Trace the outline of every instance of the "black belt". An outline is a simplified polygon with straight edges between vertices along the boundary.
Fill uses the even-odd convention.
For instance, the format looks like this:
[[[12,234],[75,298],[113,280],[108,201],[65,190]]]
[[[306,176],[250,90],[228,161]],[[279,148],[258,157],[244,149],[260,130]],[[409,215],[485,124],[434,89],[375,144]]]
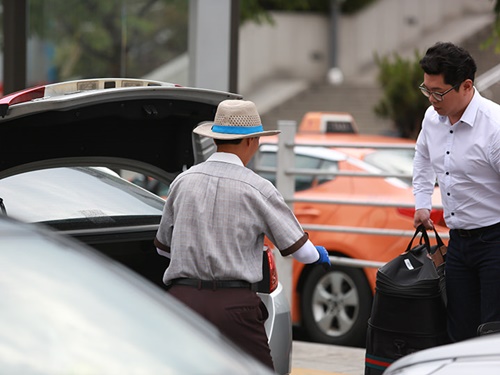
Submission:
[[[454,231],[461,237],[476,237],[483,233],[493,229],[500,228],[500,222],[489,226],[478,228],[468,230],[462,229],[452,229],[452,231]]]
[[[179,278],[171,280],[168,285],[181,285],[194,287],[200,289],[213,289],[211,290],[234,288],[250,289],[254,290],[254,285],[246,281],[238,280],[203,280],[187,278]]]

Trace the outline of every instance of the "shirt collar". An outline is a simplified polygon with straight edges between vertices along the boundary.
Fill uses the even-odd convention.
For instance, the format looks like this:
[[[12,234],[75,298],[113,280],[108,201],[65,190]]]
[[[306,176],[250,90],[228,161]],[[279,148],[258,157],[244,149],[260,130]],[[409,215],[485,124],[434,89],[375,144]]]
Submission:
[[[476,88],[474,88],[474,93],[473,97],[464,112],[460,120],[462,122],[467,124],[472,127],[474,126],[475,119],[478,111],[479,109],[480,102],[482,97],[481,96]]]
[[[218,152],[216,152],[210,156],[207,161],[211,161],[224,162],[241,166],[244,166],[241,160],[237,155],[230,153]]]

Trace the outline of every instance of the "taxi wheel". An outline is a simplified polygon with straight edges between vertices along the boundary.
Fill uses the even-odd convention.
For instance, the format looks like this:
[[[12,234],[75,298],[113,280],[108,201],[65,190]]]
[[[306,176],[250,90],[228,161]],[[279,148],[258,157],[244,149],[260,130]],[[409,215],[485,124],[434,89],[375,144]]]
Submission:
[[[309,338],[316,342],[326,343],[335,345],[364,347],[366,343],[366,336],[367,322],[370,316],[373,296],[368,283],[362,270],[350,267],[335,266],[326,272],[323,268],[314,266],[305,281],[301,296],[302,323]]]

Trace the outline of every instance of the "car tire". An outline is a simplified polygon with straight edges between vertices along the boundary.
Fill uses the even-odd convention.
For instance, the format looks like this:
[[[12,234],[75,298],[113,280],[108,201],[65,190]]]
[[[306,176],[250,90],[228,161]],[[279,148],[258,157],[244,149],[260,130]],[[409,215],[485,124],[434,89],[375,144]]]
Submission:
[[[366,343],[367,322],[370,316],[373,296],[370,287],[362,270],[350,267],[334,266],[327,272],[321,267],[314,266],[304,283],[301,299],[302,322],[308,338],[315,342],[346,346],[364,347]]]

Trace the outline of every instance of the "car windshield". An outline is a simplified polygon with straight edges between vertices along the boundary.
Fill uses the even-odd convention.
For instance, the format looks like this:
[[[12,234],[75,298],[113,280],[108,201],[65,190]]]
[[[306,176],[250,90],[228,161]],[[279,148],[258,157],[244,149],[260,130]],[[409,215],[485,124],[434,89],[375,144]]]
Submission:
[[[330,171],[334,173],[338,171],[338,165],[337,161],[323,159],[316,156],[314,156],[295,154],[295,167],[299,169],[311,169],[325,171]],[[303,175],[297,174],[295,177],[295,191],[302,191],[334,179],[335,175],[323,175],[319,176],[309,175]],[[258,167],[269,167],[276,168],[277,162],[277,157],[276,152],[270,152],[264,151],[259,153],[258,158]],[[258,173],[263,177],[267,179],[276,185],[276,172],[269,172],[259,171]]]
[[[364,161],[369,164],[378,168],[382,171],[387,173],[402,174],[408,175],[409,176],[400,179],[404,181],[409,185],[412,186],[412,180],[413,162],[415,150],[413,149],[385,150],[381,149],[365,155]]]
[[[122,225],[126,222],[133,221],[135,217],[141,217],[143,222],[158,222],[163,208],[164,201],[157,196],[121,178],[111,170],[99,168],[85,167],[61,167],[28,172],[0,179],[0,195],[8,215],[29,222],[43,222],[51,224],[62,220],[78,222],[87,226],[111,226]]]

